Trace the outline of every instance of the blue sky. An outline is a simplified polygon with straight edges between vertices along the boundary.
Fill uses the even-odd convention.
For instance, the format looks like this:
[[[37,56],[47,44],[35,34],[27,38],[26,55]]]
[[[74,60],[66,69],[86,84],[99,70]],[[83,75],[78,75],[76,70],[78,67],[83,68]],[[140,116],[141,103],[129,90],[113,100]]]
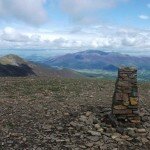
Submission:
[[[56,55],[70,52],[74,52],[89,49],[95,49],[125,53],[144,55],[150,55],[150,0],[78,0],[10,0],[0,0],[0,55],[11,53],[22,55],[38,54],[39,55]]]

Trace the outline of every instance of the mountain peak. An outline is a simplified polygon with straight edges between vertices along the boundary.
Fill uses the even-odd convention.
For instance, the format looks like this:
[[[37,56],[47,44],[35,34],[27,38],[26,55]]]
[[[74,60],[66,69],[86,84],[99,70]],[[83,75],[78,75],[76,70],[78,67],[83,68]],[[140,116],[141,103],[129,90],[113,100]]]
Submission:
[[[78,52],[81,53],[93,54],[106,55],[110,53],[98,50],[85,50],[87,51]]]
[[[0,58],[0,64],[7,65],[9,65],[18,66],[22,64],[26,64],[26,61],[20,57],[16,55],[12,54],[10,54],[5,56],[4,56]]]

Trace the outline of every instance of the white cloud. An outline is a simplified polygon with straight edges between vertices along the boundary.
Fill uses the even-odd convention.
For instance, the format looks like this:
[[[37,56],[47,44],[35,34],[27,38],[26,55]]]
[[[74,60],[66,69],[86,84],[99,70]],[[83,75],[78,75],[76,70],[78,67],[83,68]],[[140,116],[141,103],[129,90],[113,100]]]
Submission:
[[[0,49],[7,49],[11,48],[13,49],[18,48],[22,49],[27,48],[31,48],[35,45],[37,45],[38,48],[40,46],[36,44],[39,42],[40,38],[40,37],[35,34],[29,33],[25,33],[27,32],[17,30],[11,27],[5,27],[4,29],[0,31]]]
[[[102,0],[61,0],[61,5],[65,11],[71,13],[75,14],[87,11],[91,11],[99,9],[111,8],[115,7],[118,3],[122,2],[126,2],[129,0],[106,0],[108,1]]]
[[[83,24],[94,24],[96,22],[100,22],[99,14],[97,12],[96,14],[98,15],[94,15],[93,13],[99,10],[106,9],[110,9],[115,7],[119,4],[123,2],[127,2],[130,0],[61,0],[60,3],[61,7],[63,11],[71,16],[71,19],[73,19],[73,21]]]
[[[76,50],[95,49],[103,49],[112,50],[120,52],[125,52],[132,49],[132,51],[136,53],[138,51],[150,51],[150,30],[131,29],[129,28],[120,28],[112,26],[104,26],[100,25],[102,26],[97,26],[82,28],[68,29],[68,31],[50,32],[45,30],[38,32],[19,31],[10,27],[5,28],[1,31],[0,32],[0,48],[4,48],[9,49],[7,48],[34,49],[46,49],[52,49],[70,51]],[[71,32],[75,30],[75,32]]]
[[[115,7],[120,3],[130,1],[128,0],[0,0],[0,20],[4,20],[9,22],[14,21],[14,19],[30,24],[35,25],[40,25],[44,23],[48,20],[48,13],[50,13],[50,9],[56,7],[54,8],[59,9],[61,8],[57,5],[61,5],[61,7],[65,12],[71,15],[75,19],[79,21],[87,23],[92,22],[96,20],[97,22],[97,18],[92,16],[92,17],[87,16],[92,12],[101,9],[107,9]],[[46,7],[44,6],[47,5]]]
[[[16,19],[20,21],[22,21],[29,24],[36,25],[40,25],[46,22],[47,18],[47,14],[45,10],[44,5],[46,2],[46,0],[0,0],[0,15],[1,19],[10,21],[10,19]]]
[[[139,18],[145,20],[149,20],[150,18],[150,16],[144,15],[140,15]]]
[[[1,38],[3,41],[16,42],[28,42],[30,39],[28,36],[20,33],[13,28],[9,27],[7,27],[2,31]]]

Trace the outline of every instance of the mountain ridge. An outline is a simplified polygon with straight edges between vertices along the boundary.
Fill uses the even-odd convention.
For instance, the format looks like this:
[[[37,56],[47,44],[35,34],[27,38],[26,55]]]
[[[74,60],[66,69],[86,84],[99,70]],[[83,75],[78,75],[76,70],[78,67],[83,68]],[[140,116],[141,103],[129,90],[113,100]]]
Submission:
[[[79,74],[81,73],[78,73],[72,70],[66,69],[58,69],[50,67],[47,67],[37,63],[27,61],[22,58],[18,56],[13,54],[11,54],[1,57],[0,58],[0,77],[10,77],[8,76],[14,77],[18,77],[35,76],[44,76],[53,77],[57,77],[72,78],[81,77],[83,76]]]
[[[150,69],[150,57],[134,56],[130,56],[130,55],[113,52],[105,52],[97,50],[86,50],[88,51],[84,51],[75,53],[71,53],[67,54],[57,57],[51,59],[47,59],[44,63],[43,61],[44,64],[48,64],[52,66],[63,68],[78,69],[100,69],[110,71],[108,70],[115,71],[116,71],[118,67],[123,66],[131,66],[136,67],[141,70],[144,69]]]

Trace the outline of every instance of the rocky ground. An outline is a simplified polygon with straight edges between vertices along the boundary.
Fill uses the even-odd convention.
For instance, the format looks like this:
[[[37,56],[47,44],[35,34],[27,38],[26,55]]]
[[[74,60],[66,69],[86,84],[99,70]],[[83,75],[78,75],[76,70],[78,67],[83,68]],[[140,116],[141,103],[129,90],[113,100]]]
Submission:
[[[127,150],[131,149],[136,150],[150,150],[150,83],[139,83],[140,103],[140,110],[142,118],[142,124],[137,127],[129,127],[123,128],[119,127],[115,128],[110,125],[106,120],[105,116],[110,113],[113,93],[114,89],[114,81],[102,80],[76,79],[58,79],[36,78],[0,78],[0,116],[0,149],[5,150],[72,150],[78,150],[82,149],[97,150]]]

